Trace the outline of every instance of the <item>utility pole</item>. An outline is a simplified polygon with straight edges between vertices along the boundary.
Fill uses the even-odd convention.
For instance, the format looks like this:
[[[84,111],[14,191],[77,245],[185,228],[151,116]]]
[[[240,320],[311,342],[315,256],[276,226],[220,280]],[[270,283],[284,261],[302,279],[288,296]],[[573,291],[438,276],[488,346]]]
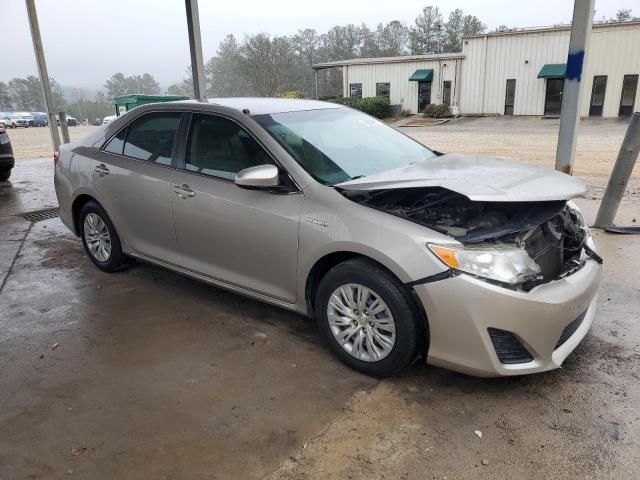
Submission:
[[[556,159],[556,170],[572,175],[573,163],[575,156],[578,124],[580,119],[580,100],[582,89],[582,76],[587,57],[587,47],[589,43],[594,12],[594,0],[575,0],[565,78],[561,110],[559,134]]]
[[[26,4],[36,59],[39,72],[39,76],[43,91],[46,105],[49,122],[49,128],[54,151],[58,151],[60,144],[60,139],[55,114],[55,110],[44,53],[42,43],[37,15],[34,0],[25,0]]]
[[[199,15],[198,0],[185,0],[190,51],[194,94],[195,98],[199,100],[206,100],[206,85],[204,75],[204,67],[202,49]]]

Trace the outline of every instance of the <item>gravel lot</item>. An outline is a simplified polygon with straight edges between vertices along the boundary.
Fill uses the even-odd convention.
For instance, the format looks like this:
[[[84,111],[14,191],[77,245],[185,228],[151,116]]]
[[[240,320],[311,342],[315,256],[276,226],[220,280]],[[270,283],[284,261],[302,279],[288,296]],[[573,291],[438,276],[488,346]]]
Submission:
[[[0,479],[241,479],[302,480],[530,478],[609,479],[640,478],[640,237],[594,232],[606,263],[594,327],[560,370],[520,378],[478,379],[419,364],[398,378],[382,381],[367,378],[340,365],[323,346],[312,323],[301,317],[141,263],[119,274],[102,274],[86,259],[79,240],[54,219],[31,224],[15,214],[56,205],[49,158],[49,152],[47,129],[9,131],[18,159],[11,181],[0,186]],[[518,119],[464,119],[434,128],[409,127],[405,131],[437,149],[511,157],[553,165],[557,121]],[[624,123],[583,122],[575,172],[592,187],[590,197],[577,200],[589,221],[593,221],[601,192],[625,130]],[[628,225],[640,216],[637,171],[617,219]],[[94,127],[72,127],[74,139]]]

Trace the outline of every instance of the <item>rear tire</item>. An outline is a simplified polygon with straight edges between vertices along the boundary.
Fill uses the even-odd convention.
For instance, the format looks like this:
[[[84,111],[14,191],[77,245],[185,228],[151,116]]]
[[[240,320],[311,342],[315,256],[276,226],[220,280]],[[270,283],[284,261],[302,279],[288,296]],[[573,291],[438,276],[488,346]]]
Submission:
[[[389,377],[397,374],[409,366],[417,359],[425,340],[424,324],[412,298],[405,286],[383,267],[365,259],[352,259],[335,266],[322,279],[317,291],[315,305],[315,314],[319,327],[334,353],[348,366],[365,374],[377,377]]]
[[[83,245],[88,256],[95,265],[100,269],[108,273],[119,271],[127,264],[127,260],[122,251],[121,243],[118,235],[109,217],[103,208],[96,201],[89,201],[81,208],[79,227]]]
[[[0,168],[0,182],[4,182],[9,180],[11,173],[12,168],[8,167],[3,167],[5,168]]]

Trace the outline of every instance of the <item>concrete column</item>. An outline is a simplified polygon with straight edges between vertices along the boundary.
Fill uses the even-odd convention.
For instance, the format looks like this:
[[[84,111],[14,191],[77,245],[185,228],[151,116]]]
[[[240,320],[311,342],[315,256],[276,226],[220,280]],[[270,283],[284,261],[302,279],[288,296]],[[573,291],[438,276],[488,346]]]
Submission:
[[[43,90],[49,122],[49,127],[52,144],[54,151],[58,151],[60,144],[60,139],[55,114],[55,108],[51,91],[48,72],[44,55],[37,14],[35,6],[34,0],[25,0],[34,47],[41,85]]]
[[[556,159],[556,170],[572,175],[575,154],[578,123],[580,119],[580,99],[583,85],[582,76],[587,57],[587,47],[589,43],[593,20],[595,0],[575,0],[565,79],[561,111],[559,135]]]
[[[194,92],[195,98],[199,100],[206,100],[206,84],[204,74],[204,66],[202,50],[198,3],[198,0],[185,0],[190,51],[192,73]]]
[[[67,121],[66,113],[64,112],[59,112],[58,115],[60,122],[60,126],[62,134],[63,143],[66,144],[70,143],[70,138]]]
[[[603,228],[613,225],[616,214],[623,197],[640,151],[640,112],[636,112],[633,116],[625,136],[598,212],[594,226],[599,228]]]

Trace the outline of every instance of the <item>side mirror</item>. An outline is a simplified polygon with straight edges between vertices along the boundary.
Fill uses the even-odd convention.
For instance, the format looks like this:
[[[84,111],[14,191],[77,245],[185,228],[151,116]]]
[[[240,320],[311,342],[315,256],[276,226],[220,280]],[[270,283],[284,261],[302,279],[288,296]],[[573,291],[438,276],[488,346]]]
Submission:
[[[279,186],[279,169],[274,165],[265,164],[247,168],[237,173],[235,177],[235,184],[241,188],[256,189],[267,189],[277,187]]]

